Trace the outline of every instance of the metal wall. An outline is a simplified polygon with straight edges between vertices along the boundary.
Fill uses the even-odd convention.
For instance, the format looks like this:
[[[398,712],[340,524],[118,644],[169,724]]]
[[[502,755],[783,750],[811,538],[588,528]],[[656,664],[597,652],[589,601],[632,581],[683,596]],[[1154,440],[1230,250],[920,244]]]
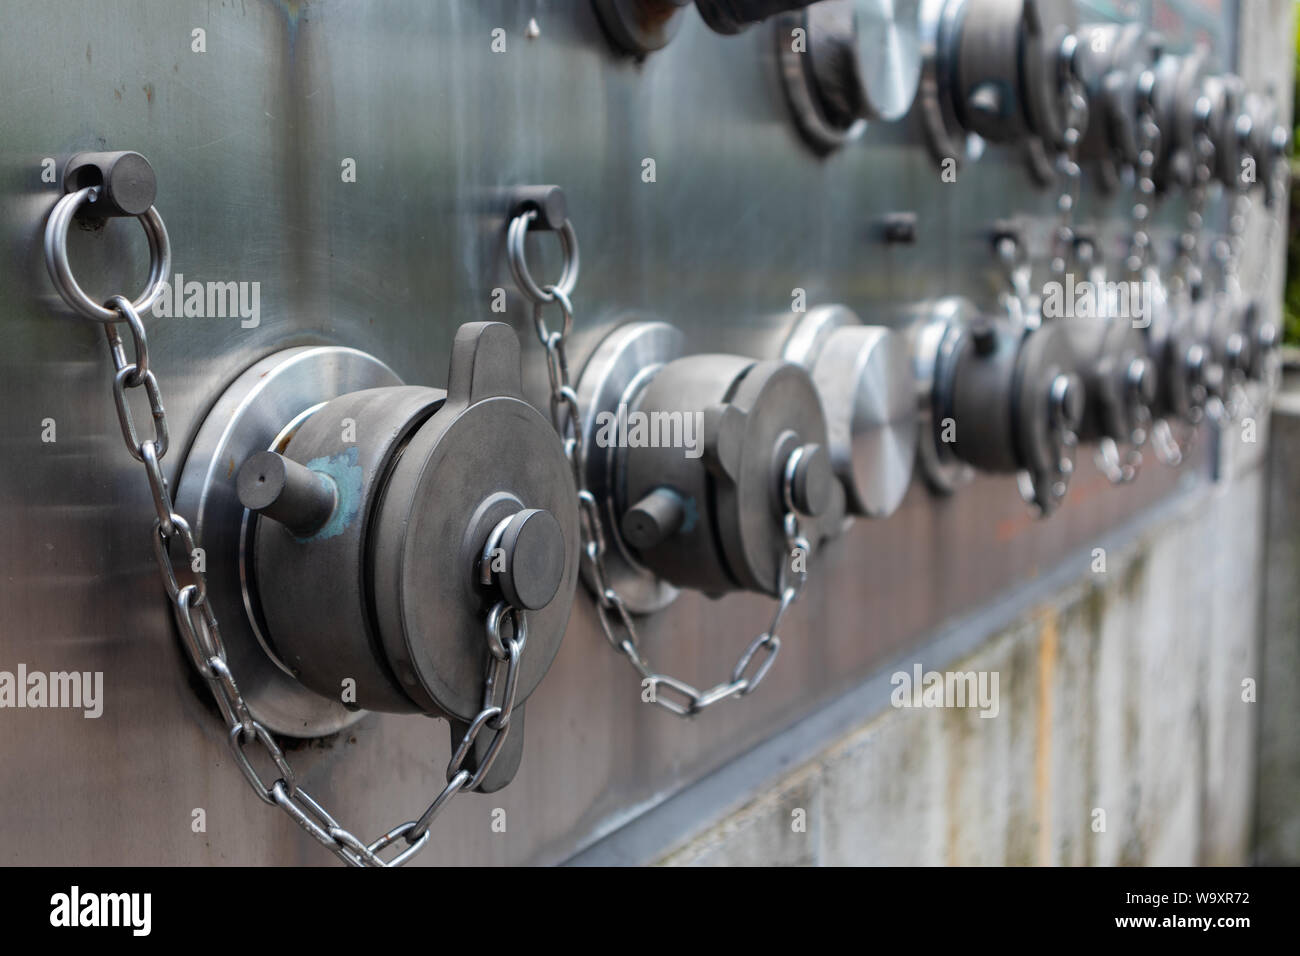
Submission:
[[[1,16],[0,301],[4,301],[0,491],[0,669],[104,671],[106,705],[99,720],[71,711],[0,711],[0,860],[11,863],[327,863],[333,860],[284,816],[258,803],[231,762],[220,726],[179,647],[152,561],[148,491],[118,437],[102,333],[69,313],[46,278],[39,238],[57,188],[41,179],[42,161],[93,148],[137,149],[154,163],[177,271],[190,280],[260,282],[260,325],[242,329],[239,319],[148,319],[153,360],[172,420],[174,449],[163,464],[173,482],[204,413],[239,372],[269,352],[293,344],[333,342],[371,351],[411,383],[444,385],[450,340],[460,322],[489,318],[493,288],[510,288],[497,186],[555,182],[565,187],[582,249],[574,359],[579,362],[613,325],[630,316],[666,318],[684,329],[693,348],[772,355],[792,322],[791,289],[805,288],[809,304],[844,302],[871,320],[897,322],[901,305],[958,292],[992,307],[998,284],[987,235],[994,219],[1033,216],[1034,249],[1045,250],[1055,194],[1034,186],[1019,155],[996,148],[946,185],[925,149],[919,120],[871,128],[861,142],[823,161],[805,149],[786,113],[767,27],[729,38],[710,33],[692,12],[676,40],[641,63],[613,55],[587,0],[324,0],[315,3],[10,0]],[[1010,479],[981,478],[950,500],[935,500],[916,484],[898,515],[855,528],[819,555],[771,676],[756,694],[687,723],[640,704],[637,678],[606,644],[582,594],[557,662],[530,703],[524,766],[507,791],[455,800],[438,823],[425,863],[557,862],[840,693],[953,617],[989,601],[1208,472],[1203,452],[1178,472],[1151,464],[1136,485],[1116,490],[1084,459],[1065,508],[1044,524],[1031,519]],[[440,785],[447,756],[446,728],[418,718],[370,715],[345,735],[301,745],[291,756],[304,782],[351,830],[376,834],[417,814]],[[765,598],[687,596],[644,625],[646,647],[660,668],[697,683],[721,679],[770,613]],[[97,296],[137,288],[147,269],[146,245],[135,224],[119,220],[100,232],[73,235],[72,258],[83,285]],[[525,384],[542,403],[545,369],[523,304],[513,297],[507,317],[525,342]],[[882,246],[872,226],[886,212],[918,212],[917,245]],[[1129,196],[1087,198],[1081,218],[1107,219],[1107,236],[1122,236]],[[529,241],[538,273],[557,261],[544,236]],[[491,30],[506,30],[507,52],[491,52]],[[1165,224],[1181,221],[1177,198],[1160,212]],[[207,832],[192,832],[192,810],[205,808]],[[41,441],[43,419],[57,422],[57,442]],[[356,160],[356,183],[341,181],[343,159]],[[656,160],[656,183],[641,181],[645,157]],[[206,30],[206,52],[191,51],[193,29]],[[507,810],[504,834],[490,827],[496,807]]]

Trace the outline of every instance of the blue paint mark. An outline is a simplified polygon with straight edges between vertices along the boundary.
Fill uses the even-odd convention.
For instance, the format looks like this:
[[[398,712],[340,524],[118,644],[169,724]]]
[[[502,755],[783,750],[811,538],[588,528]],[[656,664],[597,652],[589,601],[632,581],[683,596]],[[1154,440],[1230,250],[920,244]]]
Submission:
[[[689,534],[696,526],[698,519],[698,508],[696,499],[692,497],[687,498],[678,492],[675,488],[668,486],[660,486],[657,491],[667,492],[683,509],[683,519],[675,534]]]
[[[357,464],[358,448],[354,445],[341,454],[314,459],[306,463],[306,467],[322,475],[322,480],[332,482],[337,495],[337,504],[329,521],[316,534],[301,540],[306,541],[329,538],[343,533],[358,516],[362,503],[363,469]]]
[[[694,529],[698,520],[698,511],[696,499],[693,497],[684,499],[683,500],[685,516],[681,526],[678,531],[679,534],[688,534]]]

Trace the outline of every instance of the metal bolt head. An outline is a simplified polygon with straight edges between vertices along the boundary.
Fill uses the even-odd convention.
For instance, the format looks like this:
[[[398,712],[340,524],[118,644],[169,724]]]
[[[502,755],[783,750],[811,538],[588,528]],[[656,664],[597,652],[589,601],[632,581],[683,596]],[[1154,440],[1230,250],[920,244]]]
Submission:
[[[296,536],[302,538],[310,537],[330,520],[337,502],[336,486],[330,477],[271,451],[263,451],[251,455],[241,466],[236,479],[236,489],[240,502],[251,511],[259,513],[283,525]]]
[[[968,100],[969,107],[973,112],[982,113],[992,117],[1001,117],[1004,112],[1003,97],[1000,88],[992,83],[984,83],[974,88],[970,93]]]
[[[660,487],[648,494],[625,512],[620,523],[620,529],[624,538],[632,547],[643,550],[654,546],[677,532],[686,520],[686,507],[682,497],[670,488]]]
[[[1126,382],[1131,396],[1136,403],[1147,406],[1153,403],[1156,393],[1156,382],[1153,364],[1144,357],[1137,357],[1130,362],[1126,375]]]
[[[998,342],[997,331],[992,322],[986,318],[980,317],[971,322],[969,328],[972,343],[977,354],[983,357],[991,355],[996,349]]]
[[[1078,376],[1072,373],[1059,373],[1052,381],[1050,392],[1051,406],[1055,423],[1061,430],[1074,431],[1078,427],[1083,417],[1084,405],[1083,387]]]
[[[1234,372],[1244,372],[1249,367],[1249,356],[1247,348],[1247,337],[1240,332],[1234,331],[1227,338],[1224,349],[1229,371]]]
[[[511,518],[501,536],[500,546],[504,555],[504,569],[496,575],[496,580],[506,601],[515,607],[527,610],[539,610],[547,606],[557,593],[564,574],[566,545],[562,529],[557,519],[549,511],[540,509],[524,509]]]
[[[84,207],[86,218],[98,218],[121,215],[140,216],[153,205],[156,195],[156,177],[151,165],[145,157],[133,151],[79,153],[70,158],[64,170],[65,187],[70,191],[84,186],[99,185],[101,189],[100,198],[95,202]]]
[[[797,457],[790,480],[791,486],[791,499],[797,511],[810,517],[816,517],[826,512],[832,502],[832,485],[834,478],[830,456],[826,448],[817,442],[802,445],[792,457]]]

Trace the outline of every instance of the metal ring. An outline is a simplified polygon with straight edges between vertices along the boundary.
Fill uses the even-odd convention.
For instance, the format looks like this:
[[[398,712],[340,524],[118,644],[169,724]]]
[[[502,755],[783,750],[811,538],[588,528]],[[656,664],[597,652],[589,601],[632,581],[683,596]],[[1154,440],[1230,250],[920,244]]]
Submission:
[[[67,237],[71,220],[80,206],[98,198],[100,187],[90,186],[65,195],[56,204],[47,222],[44,237],[44,251],[47,268],[55,287],[68,305],[82,316],[97,322],[113,323],[123,320],[118,311],[105,308],[90,299],[74,278],[67,256]],[[137,216],[144,228],[150,249],[150,269],[148,283],[144,291],[132,304],[136,312],[144,312],[154,304],[170,274],[171,260],[170,244],[166,228],[155,207]]]
[[[528,269],[525,256],[524,241],[532,223],[537,217],[537,210],[529,209],[515,217],[509,225],[507,235],[507,259],[513,278],[522,291],[536,303],[549,303],[555,300],[554,294],[546,292],[535,282]],[[566,220],[558,232],[563,252],[564,264],[560,279],[551,285],[566,295],[571,294],[576,285],[579,269],[579,252],[576,234],[570,221]]]

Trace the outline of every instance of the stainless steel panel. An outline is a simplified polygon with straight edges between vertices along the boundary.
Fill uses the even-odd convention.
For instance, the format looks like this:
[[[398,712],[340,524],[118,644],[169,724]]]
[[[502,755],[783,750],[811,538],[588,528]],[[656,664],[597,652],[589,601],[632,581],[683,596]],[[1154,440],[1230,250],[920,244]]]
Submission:
[[[260,282],[260,325],[243,329],[238,318],[148,318],[153,357],[175,433],[165,467],[172,481],[205,412],[239,371],[280,347],[326,342],[370,351],[410,383],[440,385],[456,325],[489,317],[493,288],[510,287],[496,187],[547,182],[564,185],[582,246],[575,359],[579,360],[625,316],[666,318],[683,328],[692,347],[774,355],[791,322],[791,289],[805,288],[809,304],[844,302],[872,322],[897,322],[898,305],[959,292],[991,305],[997,279],[986,236],[992,221],[1014,212],[1035,214],[1036,248],[1045,249],[1054,195],[1032,186],[1020,157],[996,148],[952,184],[940,183],[918,121],[872,126],[857,144],[823,161],[807,152],[787,116],[766,27],[728,38],[710,33],[692,11],[673,43],[640,63],[613,55],[586,0],[476,0],[68,2],[10,0],[3,13],[0,131],[4,415],[0,417],[0,668],[104,671],[106,709],[95,721],[72,711],[0,711],[0,858],[5,862],[327,863],[333,860],[287,818],[258,803],[231,762],[220,727],[177,643],[152,561],[146,486],[117,437],[103,336],[57,300],[40,257],[40,228],[57,195],[40,177],[42,160],[96,147],[138,149],[153,161],[177,270],[189,280]],[[993,598],[1206,472],[1203,454],[1179,474],[1152,464],[1134,487],[1114,489],[1085,462],[1066,507],[1046,524],[1031,520],[1010,479],[981,479],[951,500],[936,501],[916,486],[892,519],[860,524],[819,558],[771,676],[757,694],[686,723],[640,704],[636,677],[606,645],[582,597],[556,664],[531,703],[522,773],[505,792],[456,800],[438,824],[423,863],[554,862],[852,685],[947,620]],[[371,835],[417,815],[440,784],[447,756],[446,729],[414,718],[371,716],[339,737],[299,746],[291,755],[305,784],[351,829]],[[770,613],[765,599],[687,597],[645,624],[645,645],[661,668],[698,682],[721,678]],[[135,292],[148,267],[138,226],[122,221],[73,237],[73,264],[92,293]],[[918,245],[886,248],[872,237],[880,215],[910,208],[921,216]],[[508,318],[525,341],[526,386],[541,403],[545,369],[523,305],[514,296]],[[1128,197],[1084,206],[1120,236]],[[531,241],[537,273],[557,266],[546,236]],[[492,808],[507,809],[506,833],[491,831]],[[207,833],[191,832],[191,811],[206,809]],[[641,182],[643,158],[656,159],[657,183]],[[57,421],[57,443],[39,440],[44,418]],[[490,51],[492,29],[506,30],[507,52]],[[206,30],[206,53],[191,52],[193,29]],[[356,159],[356,183],[341,181],[343,159]]]

